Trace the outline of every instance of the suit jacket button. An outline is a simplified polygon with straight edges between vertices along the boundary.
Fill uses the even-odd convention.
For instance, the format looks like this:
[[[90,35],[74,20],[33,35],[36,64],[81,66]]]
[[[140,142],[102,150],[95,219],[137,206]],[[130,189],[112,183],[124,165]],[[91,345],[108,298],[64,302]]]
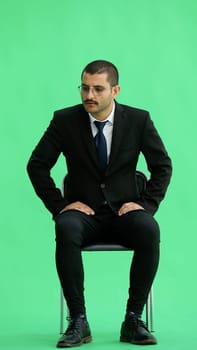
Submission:
[[[103,182],[100,186],[103,190],[106,186]]]

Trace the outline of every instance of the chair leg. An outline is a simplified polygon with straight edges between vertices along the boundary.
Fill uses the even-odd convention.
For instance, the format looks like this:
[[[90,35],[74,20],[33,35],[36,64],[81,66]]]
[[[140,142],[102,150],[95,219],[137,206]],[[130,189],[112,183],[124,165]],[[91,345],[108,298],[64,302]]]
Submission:
[[[151,332],[154,332],[154,295],[153,288],[152,286],[150,293],[150,328]]]
[[[153,297],[153,287],[152,287],[148,296],[147,302],[146,305],[146,324],[148,328],[152,332],[154,332],[153,314],[153,304],[154,306]]]

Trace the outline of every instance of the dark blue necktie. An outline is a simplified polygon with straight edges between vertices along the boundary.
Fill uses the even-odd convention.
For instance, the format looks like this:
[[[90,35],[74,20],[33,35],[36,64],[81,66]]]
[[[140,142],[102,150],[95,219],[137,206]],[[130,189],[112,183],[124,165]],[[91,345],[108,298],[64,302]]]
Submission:
[[[95,141],[99,158],[101,168],[103,172],[106,170],[107,164],[107,146],[105,137],[103,133],[103,129],[107,121],[103,122],[96,121],[94,122],[98,130],[98,132],[95,137]]]

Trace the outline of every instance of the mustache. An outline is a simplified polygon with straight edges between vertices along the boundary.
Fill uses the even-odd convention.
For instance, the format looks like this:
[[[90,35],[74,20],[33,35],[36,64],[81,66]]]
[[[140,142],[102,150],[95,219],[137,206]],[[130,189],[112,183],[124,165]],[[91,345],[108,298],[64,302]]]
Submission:
[[[91,99],[87,99],[82,102],[87,103],[93,103],[98,104],[97,101],[95,101]]]

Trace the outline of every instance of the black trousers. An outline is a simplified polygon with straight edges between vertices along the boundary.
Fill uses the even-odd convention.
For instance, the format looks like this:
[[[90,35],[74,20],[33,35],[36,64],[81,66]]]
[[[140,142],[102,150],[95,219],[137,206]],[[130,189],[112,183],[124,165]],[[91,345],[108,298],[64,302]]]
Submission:
[[[137,210],[129,212],[121,216],[116,215],[109,207],[105,206],[97,213],[93,216],[87,215],[76,210],[71,210],[64,212],[56,217],[56,264],[57,270],[65,298],[72,317],[86,312],[84,294],[84,273],[81,250],[83,246],[104,241],[114,243],[121,244],[134,250],[133,256],[130,269],[130,279],[129,294],[127,304],[127,311],[132,311],[141,315],[145,304],[158,267],[159,257],[159,246],[160,238],[159,227],[156,221],[150,214],[143,210]]]

